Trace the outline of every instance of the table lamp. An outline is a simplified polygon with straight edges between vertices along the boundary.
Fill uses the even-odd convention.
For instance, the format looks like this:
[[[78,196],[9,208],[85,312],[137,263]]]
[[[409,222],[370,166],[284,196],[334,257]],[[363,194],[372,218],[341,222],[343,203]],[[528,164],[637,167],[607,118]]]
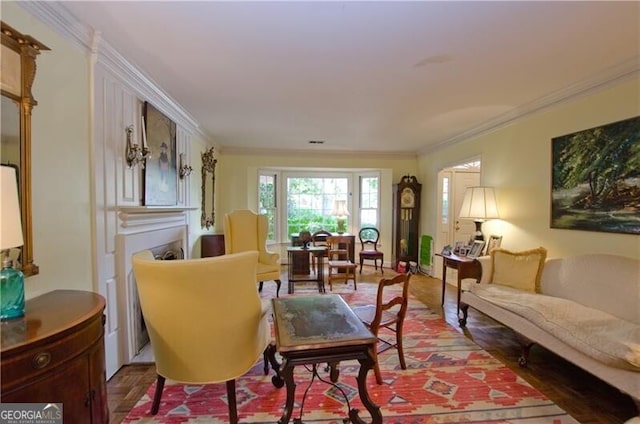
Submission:
[[[474,221],[476,227],[474,235],[475,240],[485,240],[481,228],[483,222],[489,219],[498,219],[499,215],[494,191],[493,187],[467,187],[465,193],[459,215],[460,219],[470,219]]]
[[[20,207],[17,186],[16,170],[9,166],[1,166],[0,182],[1,190],[0,221],[0,250],[2,254],[2,267],[0,271],[0,320],[7,320],[24,316],[25,297],[24,292],[24,277],[22,272],[14,268],[10,255],[10,249],[22,246],[23,240]]]
[[[337,230],[338,234],[343,234],[345,231],[345,223],[346,219],[349,214],[346,204],[346,200],[336,200],[335,205],[334,215],[336,216],[337,224]]]

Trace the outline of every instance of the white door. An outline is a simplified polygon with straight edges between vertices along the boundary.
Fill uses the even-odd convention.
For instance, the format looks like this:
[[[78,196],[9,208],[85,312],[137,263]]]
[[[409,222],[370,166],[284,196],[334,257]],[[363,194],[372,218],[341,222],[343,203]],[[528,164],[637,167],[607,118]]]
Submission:
[[[455,242],[461,241],[466,245],[473,237],[475,230],[475,222],[465,219],[459,219],[459,214],[463,201],[466,188],[480,185],[480,176],[479,172],[457,171],[454,174],[454,201],[452,202],[454,219],[453,226],[453,240],[448,240],[453,247]]]
[[[437,217],[438,221],[437,232],[434,242],[434,252],[441,252],[444,246],[449,245],[454,246],[456,241],[466,242],[470,240],[475,230],[475,225],[472,221],[459,219],[458,217],[464,196],[465,188],[480,185],[480,163],[477,162],[478,166],[467,169],[450,168],[440,171],[438,175],[438,206]],[[442,259],[436,256],[432,275],[437,278],[442,278]],[[447,282],[456,281],[455,276],[447,275]]]

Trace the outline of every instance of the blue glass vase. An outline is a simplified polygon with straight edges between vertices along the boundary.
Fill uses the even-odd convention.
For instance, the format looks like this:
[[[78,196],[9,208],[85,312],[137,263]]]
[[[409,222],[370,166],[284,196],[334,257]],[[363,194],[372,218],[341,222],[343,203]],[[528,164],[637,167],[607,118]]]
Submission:
[[[0,271],[0,320],[7,320],[24,316],[25,299],[24,292],[24,277],[22,272],[10,266],[4,266]]]

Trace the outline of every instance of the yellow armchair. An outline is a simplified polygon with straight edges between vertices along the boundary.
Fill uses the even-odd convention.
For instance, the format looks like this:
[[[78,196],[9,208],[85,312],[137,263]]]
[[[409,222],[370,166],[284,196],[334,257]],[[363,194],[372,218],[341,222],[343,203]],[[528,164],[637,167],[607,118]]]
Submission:
[[[238,422],[235,392],[235,379],[246,373],[266,351],[270,341],[270,327],[268,319],[271,304],[261,300],[255,285],[255,273],[258,256],[256,251],[199,259],[163,261],[154,259],[151,251],[143,251],[133,256],[132,263],[143,315],[148,330],[158,376],[151,414],[157,414],[160,405],[165,379],[188,384],[207,384],[225,382],[229,401],[230,423]],[[268,366],[265,362],[265,373]]]
[[[272,280],[276,282],[277,286],[276,296],[278,297],[281,284],[280,276],[281,272],[279,261],[280,255],[266,250],[266,242],[268,230],[268,223],[266,215],[257,214],[250,210],[236,210],[229,213],[224,216],[224,229],[225,251],[227,254],[248,251],[259,251],[258,263],[256,273],[256,282],[259,283],[259,289],[261,292],[263,286],[263,282]]]

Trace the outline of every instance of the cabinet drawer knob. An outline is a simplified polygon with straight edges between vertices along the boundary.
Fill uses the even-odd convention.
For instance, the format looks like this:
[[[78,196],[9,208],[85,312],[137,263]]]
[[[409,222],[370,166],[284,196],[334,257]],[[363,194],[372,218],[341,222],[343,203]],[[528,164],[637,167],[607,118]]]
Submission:
[[[40,369],[45,367],[50,363],[51,359],[51,354],[48,352],[42,352],[34,356],[34,357],[32,361],[33,366],[37,369]]]

